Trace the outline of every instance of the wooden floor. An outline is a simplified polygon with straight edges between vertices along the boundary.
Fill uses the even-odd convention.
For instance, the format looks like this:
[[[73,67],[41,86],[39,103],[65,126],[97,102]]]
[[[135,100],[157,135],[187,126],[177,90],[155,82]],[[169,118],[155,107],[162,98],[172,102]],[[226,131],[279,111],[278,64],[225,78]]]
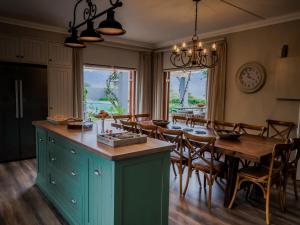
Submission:
[[[16,162],[0,164],[0,225],[68,225],[48,202],[34,185],[36,175],[35,168],[35,159]],[[200,191],[198,181],[193,177],[191,184],[185,199],[179,198],[178,187],[178,178],[175,178],[172,172],[171,173],[169,225],[198,225],[207,224],[212,225],[216,224],[229,225],[265,224],[264,201],[252,201],[252,205],[246,200],[242,192],[238,195],[235,208],[231,210],[223,207],[223,193],[218,185],[214,185],[213,196],[212,200],[213,204],[212,209],[209,211],[206,206],[206,193],[203,188]],[[300,224],[300,201],[295,201],[292,187],[289,183],[287,196],[288,212],[282,213],[279,209],[276,199],[276,195],[272,195],[271,206],[271,224],[286,225],[291,225]]]

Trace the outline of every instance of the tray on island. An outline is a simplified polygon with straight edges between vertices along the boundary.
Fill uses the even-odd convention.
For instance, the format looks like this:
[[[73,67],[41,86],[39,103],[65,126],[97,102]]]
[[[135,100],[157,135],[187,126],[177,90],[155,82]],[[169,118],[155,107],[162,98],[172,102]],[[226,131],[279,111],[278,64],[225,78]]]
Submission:
[[[145,143],[147,142],[147,137],[146,135],[138,134],[130,132],[121,132],[123,133],[104,134],[98,134],[97,137],[97,141],[104,144],[108,145],[112,147],[118,147],[131,145]]]

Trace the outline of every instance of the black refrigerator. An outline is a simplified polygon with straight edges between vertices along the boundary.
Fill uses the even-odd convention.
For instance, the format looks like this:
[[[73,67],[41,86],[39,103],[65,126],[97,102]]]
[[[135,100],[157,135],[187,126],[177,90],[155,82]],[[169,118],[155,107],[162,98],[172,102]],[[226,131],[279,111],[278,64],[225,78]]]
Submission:
[[[48,109],[47,84],[47,70],[46,66],[11,63],[0,63],[0,162],[19,160],[35,157],[35,131],[31,121],[38,120],[44,120],[47,116]]]

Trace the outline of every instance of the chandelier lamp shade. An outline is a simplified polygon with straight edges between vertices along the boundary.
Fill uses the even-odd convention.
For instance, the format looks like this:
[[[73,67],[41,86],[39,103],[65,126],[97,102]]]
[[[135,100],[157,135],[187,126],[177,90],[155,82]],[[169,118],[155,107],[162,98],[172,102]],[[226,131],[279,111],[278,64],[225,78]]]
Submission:
[[[210,68],[214,68],[218,61],[217,46],[215,42],[208,48],[204,47],[204,45],[199,39],[197,32],[198,9],[198,4],[201,0],[193,0],[195,3],[195,15],[194,34],[192,38],[192,43],[190,47],[184,42],[180,45],[174,45],[171,53],[170,60],[173,66],[177,68],[186,69],[201,68],[199,69]]]
[[[120,7],[124,4],[119,0],[109,0],[110,7],[106,9],[99,13],[97,13],[97,6],[92,1],[94,0],[77,0],[73,12],[73,21],[69,21],[69,30],[70,36],[67,37],[64,42],[65,46],[73,48],[82,48],[86,47],[85,42],[99,42],[104,41],[101,35],[121,35],[126,33],[122,26],[120,22],[116,21],[114,16],[115,12],[114,10]],[[76,24],[76,19],[77,9],[80,3],[86,2],[87,6],[83,11],[83,20],[80,24]],[[94,25],[95,20],[103,15],[107,15],[107,17],[104,21],[100,22],[99,26],[95,30]],[[86,25],[86,29],[83,30],[78,37],[78,29]]]

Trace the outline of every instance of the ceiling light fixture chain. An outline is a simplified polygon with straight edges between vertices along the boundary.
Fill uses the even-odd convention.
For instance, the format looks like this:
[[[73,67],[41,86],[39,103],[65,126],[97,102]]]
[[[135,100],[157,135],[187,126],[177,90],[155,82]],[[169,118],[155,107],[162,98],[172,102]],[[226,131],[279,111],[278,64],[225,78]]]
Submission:
[[[83,0],[77,0],[77,1],[74,7],[73,14],[73,21],[69,21],[69,31],[71,35],[65,39],[65,46],[75,48],[81,48],[85,47],[84,42],[99,42],[104,40],[100,35],[121,35],[126,33],[122,26],[119,22],[115,20],[114,15],[115,14],[114,10],[117,8],[122,7],[123,3],[119,0],[109,0],[110,7],[99,13],[97,13],[97,5],[93,1],[95,0],[85,0],[87,6],[83,10],[83,20],[80,24],[76,24],[76,19],[77,11],[79,4],[83,2]],[[102,21],[96,29],[94,29],[94,20],[100,17],[105,14],[107,15],[106,20]],[[87,26],[86,30],[82,31],[79,38],[77,29],[85,25]]]
[[[198,3],[202,0],[193,0],[195,3],[195,14],[194,33],[192,39],[192,45],[190,49],[184,41],[179,48],[176,44],[173,48],[170,58],[170,60],[173,66],[185,70],[187,69],[198,68],[202,69],[207,68],[214,68],[216,65],[218,60],[217,47],[216,43],[212,43],[211,49],[204,48],[202,42],[199,42],[198,31]]]

